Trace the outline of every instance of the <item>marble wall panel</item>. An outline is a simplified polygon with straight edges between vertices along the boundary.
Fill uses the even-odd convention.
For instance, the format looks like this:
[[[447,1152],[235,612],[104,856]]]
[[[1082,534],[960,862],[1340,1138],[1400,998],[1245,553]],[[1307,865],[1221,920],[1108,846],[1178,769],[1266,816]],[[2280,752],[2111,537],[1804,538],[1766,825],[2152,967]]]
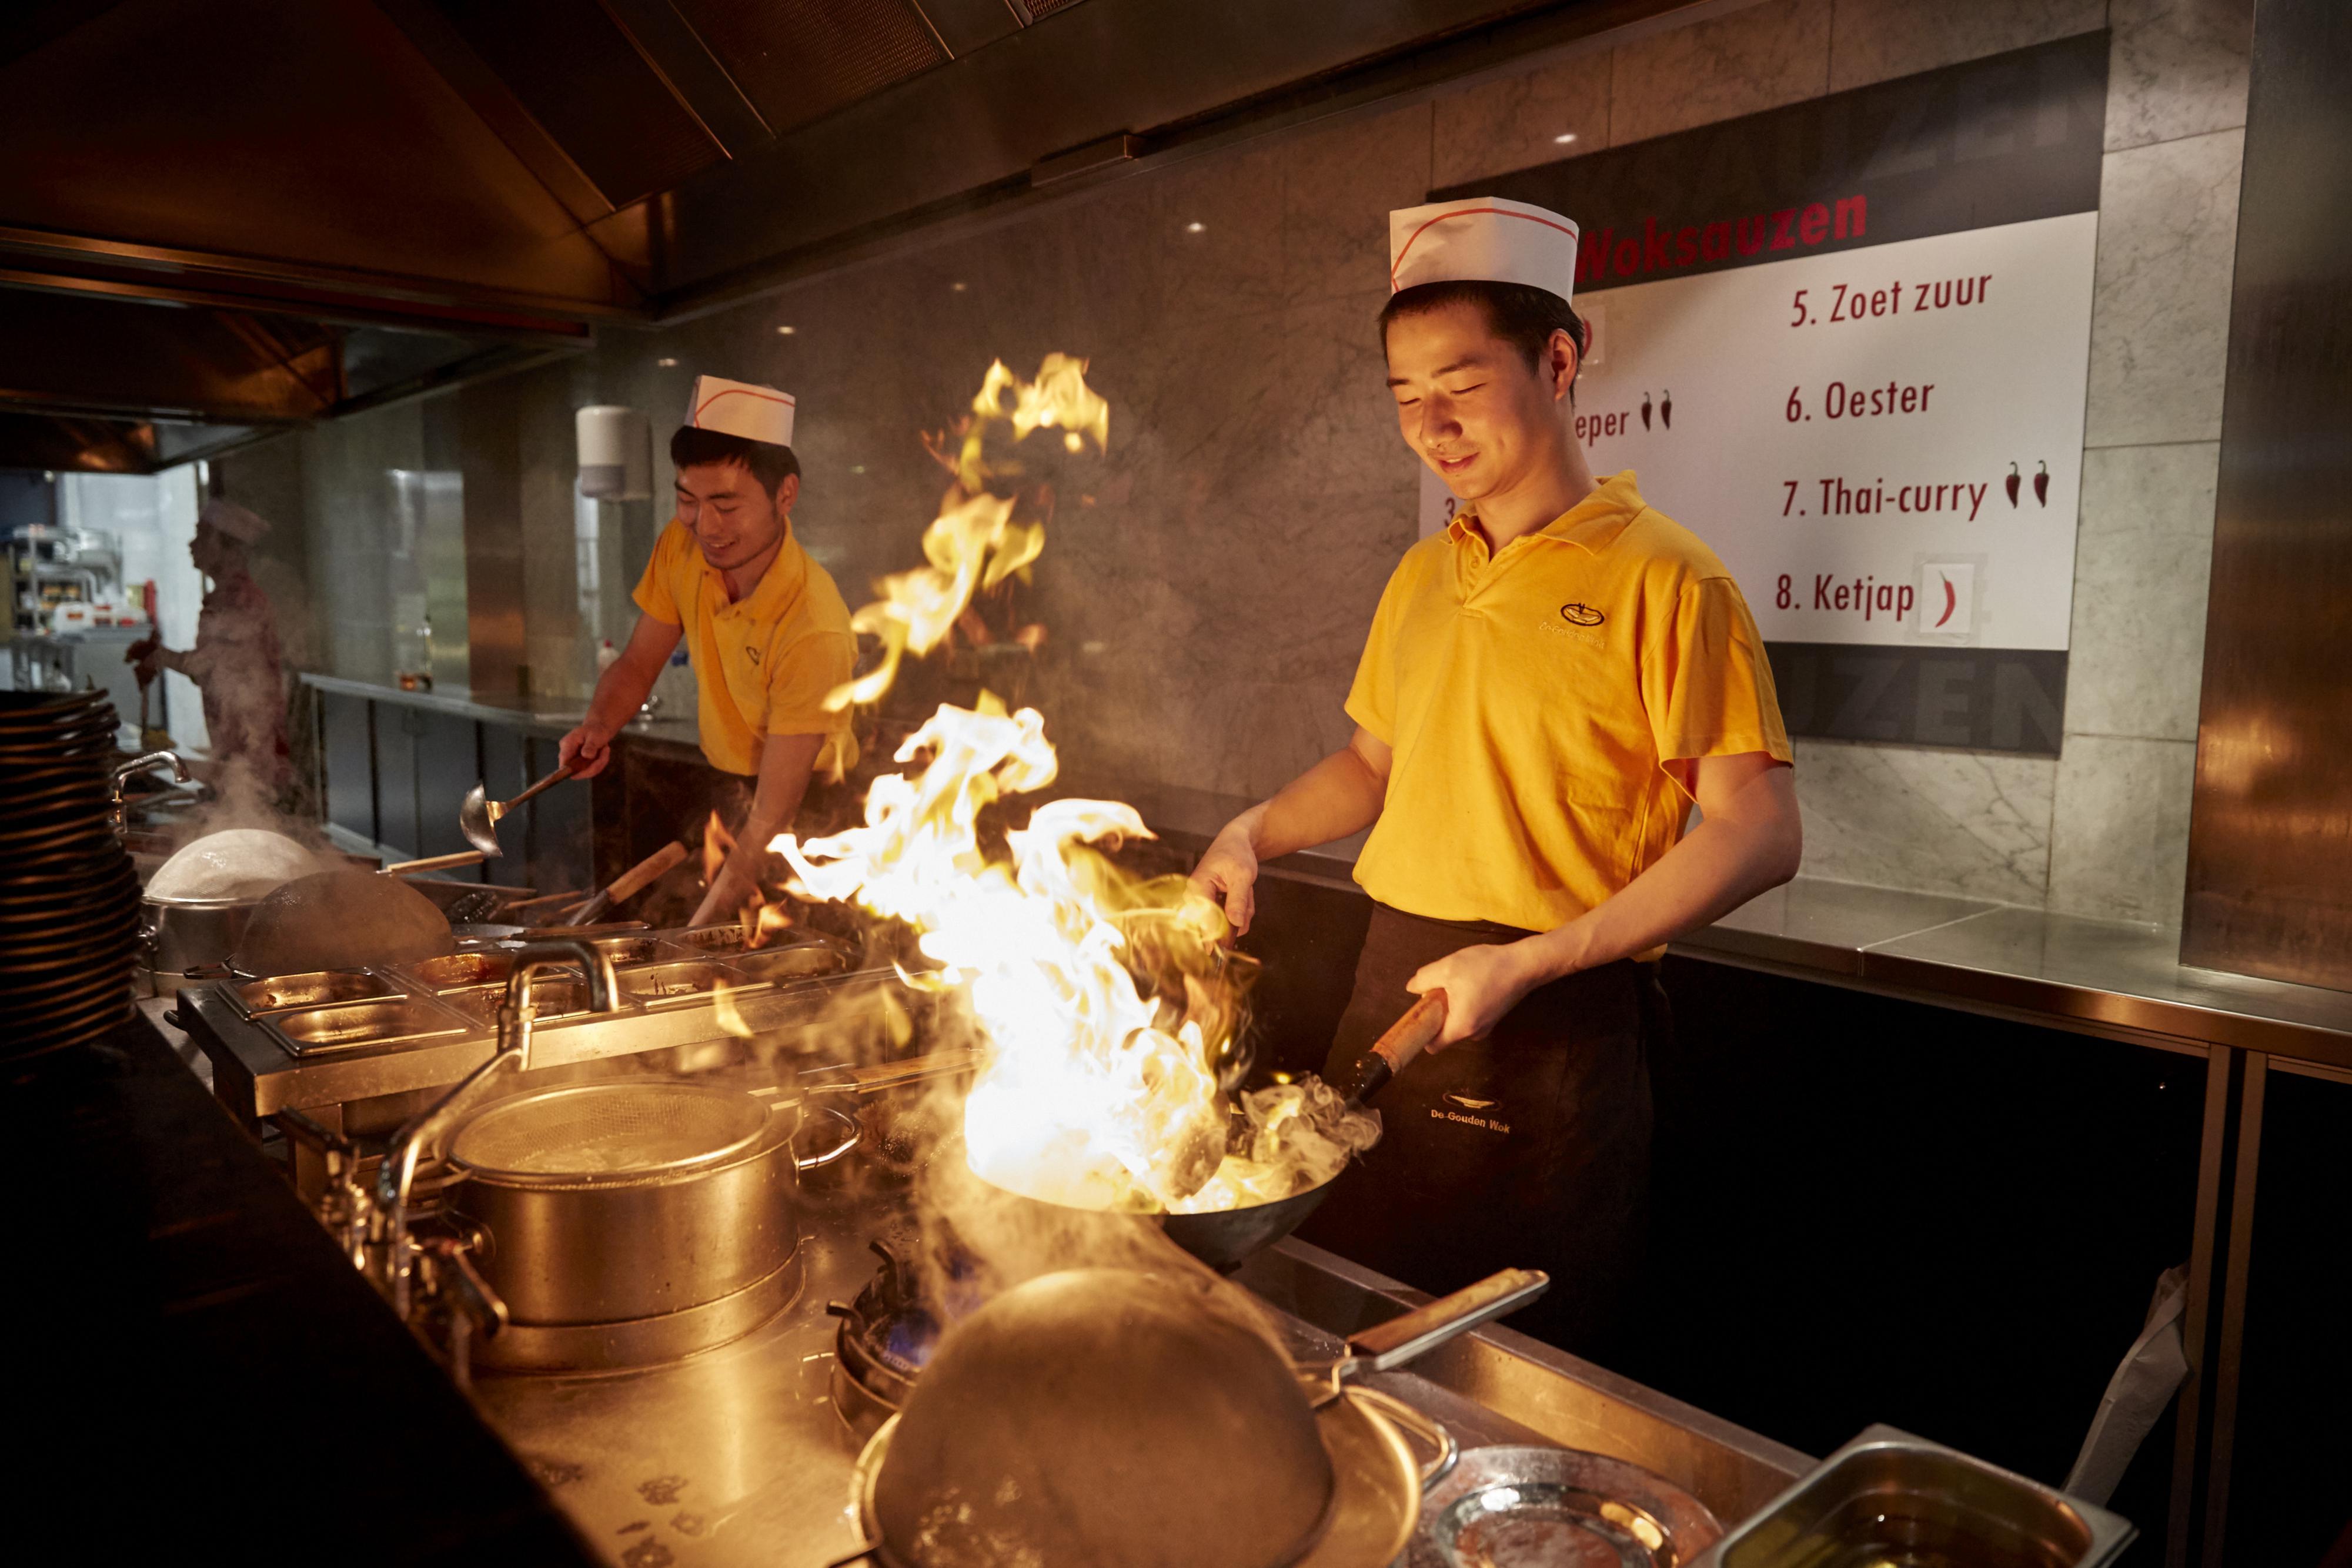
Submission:
[[[2253,0],[2111,0],[2108,9],[2112,37],[2105,146],[2112,151],[2243,126],[2245,120],[2252,26]]]
[[[1801,740],[1796,743],[1795,779],[1804,821],[1803,874],[1838,881],[1986,898],[2014,904],[2038,905],[2043,903],[2049,874],[2056,763],[2047,758]]]
[[[1969,0],[1960,4],[1923,4],[1918,0],[1836,0],[1830,55],[1830,90],[1842,90],[2097,29],[2106,24],[2106,0]]]
[[[1609,145],[1613,52],[1594,52],[1479,84],[1436,99],[1433,107],[1431,185],[1439,187],[1540,165]]]
[[[1291,303],[1387,291],[1388,212],[1423,203],[1431,185],[1431,107],[1420,104],[1288,139],[1282,147],[1285,204],[1282,236],[1285,296]]]
[[[1207,153],[1150,176],[1155,201],[1155,248],[1160,271],[1158,307],[1164,322],[1241,315],[1277,308],[1285,301],[1282,235],[1285,212],[1284,157],[1278,144],[1262,140],[1234,150]]]
[[[1616,146],[1792,103],[1827,91],[1832,0],[1769,0],[1683,27],[1654,34],[1616,48],[1612,68],[1610,142]]]
[[[2092,449],[2086,453],[2079,524],[2065,721],[2069,733],[2193,741],[2196,737],[2218,465],[2218,443]]]
[[[2060,913],[2179,925],[2183,895],[2196,749],[2193,742],[2069,735],[2058,769],[2048,906]]]
[[[1376,290],[1296,306],[1284,313],[1280,343],[1281,379],[1273,413],[1281,437],[1276,458],[1283,485],[1291,494],[1350,493],[1389,486],[1412,509],[1418,463],[1400,434],[1394,399],[1385,383],[1386,367],[1377,318],[1386,292]]]
[[[2220,435],[2243,135],[2234,129],[2110,153],[2104,161],[2086,412],[2085,446],[2213,441]]]

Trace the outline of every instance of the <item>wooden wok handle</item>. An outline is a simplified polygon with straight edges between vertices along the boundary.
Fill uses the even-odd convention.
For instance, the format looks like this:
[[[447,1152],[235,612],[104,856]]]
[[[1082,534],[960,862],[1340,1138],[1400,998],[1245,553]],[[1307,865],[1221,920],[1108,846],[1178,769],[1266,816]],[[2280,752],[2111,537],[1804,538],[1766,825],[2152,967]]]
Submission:
[[[1389,1062],[1391,1073],[1402,1071],[1423,1051],[1433,1045],[1443,1032],[1448,1015],[1448,998],[1441,988],[1425,994],[1374,1043],[1370,1050]]]
[[[617,878],[604,892],[609,904],[624,902],[668,872],[686,859],[688,852],[683,841],[672,841]]]
[[[845,1066],[811,1069],[810,1077],[821,1072],[838,1075],[833,1081],[807,1085],[810,1093],[836,1092],[863,1095],[957,1075],[978,1068],[982,1054],[977,1049],[947,1049],[898,1061],[863,1066]]]
[[[1347,1097],[1350,1107],[1359,1107],[1372,1098],[1397,1073],[1402,1071],[1442,1034],[1447,1017],[1447,996],[1442,988],[1426,993],[1356,1061],[1353,1085]]]
[[[576,905],[561,917],[565,924],[577,925],[593,922],[618,903],[625,902],[684,860],[688,852],[684,843],[673,841],[626,872],[606,888]]]
[[[576,764],[563,764],[548,775],[533,783],[510,800],[501,803],[500,815],[508,813],[548,789],[572,777]]]
[[[380,874],[404,876],[479,864],[488,857],[481,850],[470,850],[438,856],[396,862],[380,868]]]
[[[1364,1371],[1379,1372],[1401,1365],[1461,1333],[1509,1313],[1543,1294],[1549,1285],[1549,1275],[1538,1270],[1506,1269],[1469,1286],[1349,1336],[1349,1344],[1366,1362]]]

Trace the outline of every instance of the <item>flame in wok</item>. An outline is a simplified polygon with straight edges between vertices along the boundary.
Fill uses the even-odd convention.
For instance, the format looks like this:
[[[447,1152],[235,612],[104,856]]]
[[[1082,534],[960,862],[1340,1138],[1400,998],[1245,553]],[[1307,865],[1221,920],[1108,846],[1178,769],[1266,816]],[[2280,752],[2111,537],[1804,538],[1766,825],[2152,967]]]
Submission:
[[[859,826],[803,843],[786,834],[772,845],[792,865],[795,894],[858,904],[911,925],[938,972],[907,978],[960,996],[987,1045],[963,1112],[970,1166],[996,1186],[1087,1209],[1204,1210],[1271,1201],[1323,1182],[1378,1134],[1376,1117],[1342,1114],[1335,1093],[1311,1079],[1244,1096],[1237,1134],[1231,1089],[1243,1071],[1241,987],[1222,951],[1224,915],[1181,876],[1139,878],[1097,848],[1151,835],[1129,805],[1072,798],[1041,802],[993,848],[982,841],[982,812],[1053,782],[1058,763],[1040,714],[982,693],[972,710],[943,705],[894,754],[908,769],[875,779]],[[1030,383],[992,365],[958,458],[958,484],[970,497],[947,508],[924,534],[927,567],[885,579],[854,623],[883,643],[884,664],[833,695],[843,703],[874,700],[887,689],[902,653],[935,646],[979,592],[1027,568],[1044,548],[1043,522],[1025,521],[1017,443],[1038,429],[1059,429],[1068,451],[1107,441],[1108,406],[1084,385],[1083,362],[1055,354]]]

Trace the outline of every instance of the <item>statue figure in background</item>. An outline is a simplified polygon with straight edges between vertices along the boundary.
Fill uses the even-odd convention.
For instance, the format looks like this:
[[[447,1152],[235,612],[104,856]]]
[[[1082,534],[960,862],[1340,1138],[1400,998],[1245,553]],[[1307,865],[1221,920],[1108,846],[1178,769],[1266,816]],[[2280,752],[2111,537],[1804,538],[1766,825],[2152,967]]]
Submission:
[[[273,605],[250,571],[249,549],[268,534],[269,523],[245,507],[216,497],[206,502],[189,548],[192,563],[213,583],[202,603],[194,646],[184,652],[164,648],[157,632],[131,645],[125,653],[143,685],[165,669],[184,674],[200,688],[214,770],[243,765],[267,793],[283,790],[291,778],[282,662]]]

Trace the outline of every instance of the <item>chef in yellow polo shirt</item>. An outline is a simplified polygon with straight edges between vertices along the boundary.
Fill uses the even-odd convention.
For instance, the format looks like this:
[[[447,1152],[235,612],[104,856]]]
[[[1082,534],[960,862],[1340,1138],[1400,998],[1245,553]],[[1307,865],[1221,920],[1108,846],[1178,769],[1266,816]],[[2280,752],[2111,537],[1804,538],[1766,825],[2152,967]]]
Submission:
[[[833,580],[793,538],[790,515],[800,490],[799,465],[792,448],[795,400],[774,389],[701,375],[695,382],[687,420],[671,439],[677,507],[634,594],[641,614],[626,647],[600,679],[584,721],[561,741],[560,758],[579,764],[575,777],[593,777],[607,765],[610,742],[639,707],[683,635],[698,681],[699,744],[713,768],[753,780],[751,805],[736,832],[738,845],[692,917],[697,925],[734,919],[754,889],[765,844],[790,824],[814,776],[840,777],[856,759],[846,716],[824,710],[824,696],[851,677],[856,649],[848,611]]]
[[[1370,828],[1355,873],[1375,908],[1328,1066],[1336,1078],[1423,992],[1443,988],[1450,1009],[1439,1046],[1383,1092],[1384,1137],[1305,1230],[1309,1238],[1425,1290],[1445,1291],[1506,1265],[1546,1268],[1553,1288],[1515,1323],[1572,1350],[1605,1350],[1641,1259],[1653,1115],[1647,1058],[1664,1044],[1655,960],[1665,943],[1795,874],[1801,847],[1787,739],[1759,636],[1737,583],[1699,538],[1646,504],[1631,470],[1597,481],[1570,432],[1573,389],[1588,331],[1571,308],[1577,225],[1555,213],[1498,199],[1467,199],[1391,214],[1391,295],[1379,319],[1402,437],[1460,502],[1450,526],[1406,552],[1383,591],[1346,706],[1357,727],[1349,745],[1224,828],[1196,868],[1195,880],[1246,930],[1260,862]]]

